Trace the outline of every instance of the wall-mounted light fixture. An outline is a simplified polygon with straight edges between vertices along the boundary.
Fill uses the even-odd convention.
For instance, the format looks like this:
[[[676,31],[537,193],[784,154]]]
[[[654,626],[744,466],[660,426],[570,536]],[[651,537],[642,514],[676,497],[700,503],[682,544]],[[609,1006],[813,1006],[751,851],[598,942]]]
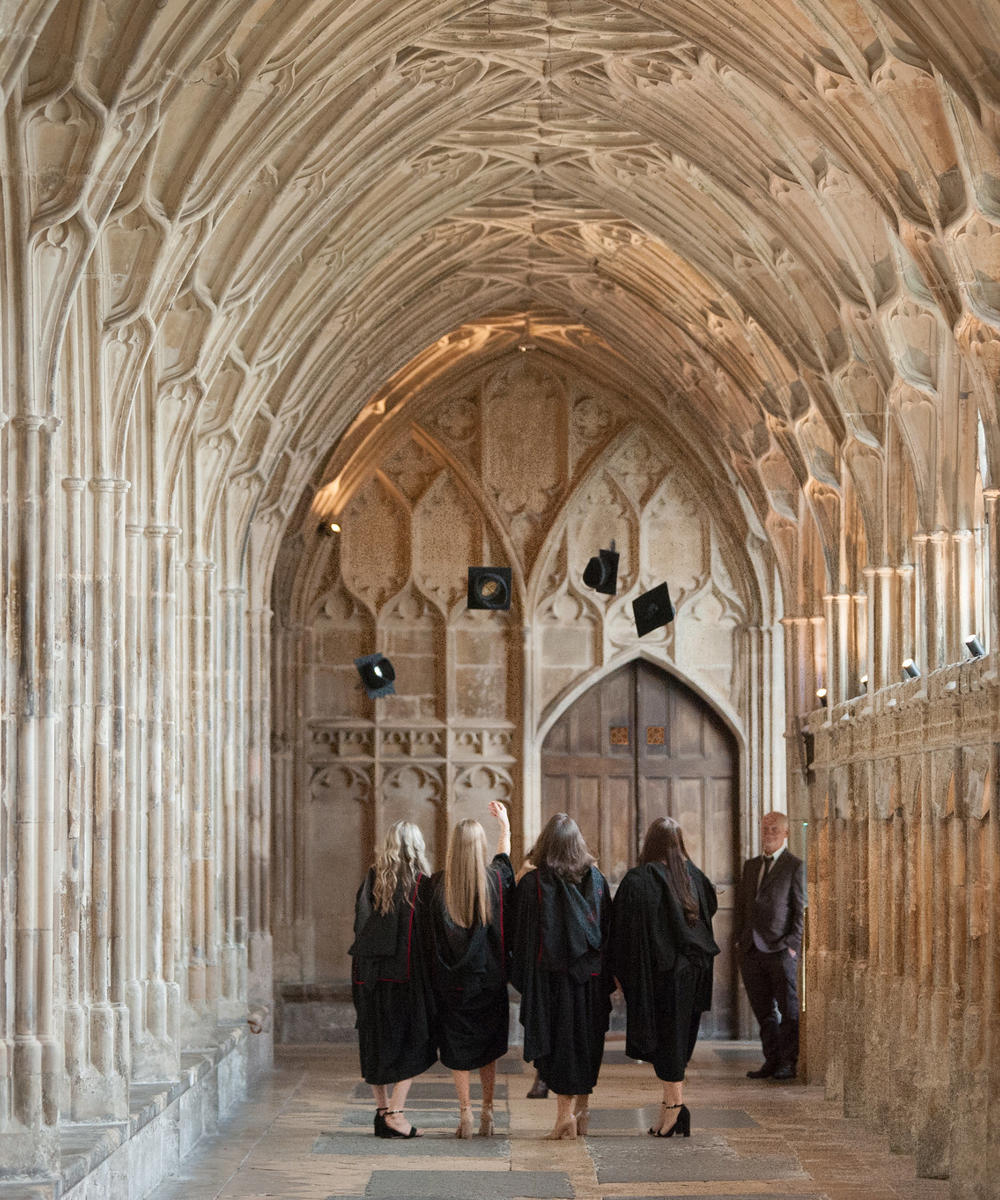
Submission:
[[[827,689],[825,687],[817,689],[816,694],[817,699],[819,702],[821,707],[826,708],[827,706]]]
[[[868,689],[869,678],[867,674],[861,676],[860,681],[859,681],[862,692],[866,693]]]
[[[984,657],[986,652],[985,647],[976,634],[970,634],[965,640],[965,645],[972,658],[976,659]]]
[[[901,672],[902,680],[907,680],[919,678],[921,674],[920,670],[912,658],[908,658],[902,663]]]
[[[332,520],[324,520],[319,524],[318,531],[320,535],[330,537],[335,536],[341,532],[341,528],[340,524]]]

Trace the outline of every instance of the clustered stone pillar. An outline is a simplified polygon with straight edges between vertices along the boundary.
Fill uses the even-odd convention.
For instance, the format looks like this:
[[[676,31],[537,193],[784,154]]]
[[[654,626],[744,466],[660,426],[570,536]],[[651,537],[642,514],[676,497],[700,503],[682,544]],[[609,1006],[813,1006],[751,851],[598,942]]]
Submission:
[[[978,1200],[993,1194],[1000,1158],[991,1130],[1000,1112],[995,1084],[1000,1060],[1000,976],[996,941],[1000,935],[1000,858],[995,807],[1000,686],[992,663],[979,661],[962,668],[969,677],[961,689],[913,695],[879,696],[847,725],[813,718],[815,765],[810,791],[810,917],[808,1035],[810,1062],[821,1064],[829,1097],[843,1099],[848,1114],[865,1118],[886,1130],[894,1149],[914,1154],[920,1175],[954,1178],[953,1196]]]
[[[58,423],[41,416],[23,416],[3,427],[7,462],[17,483],[4,526],[10,625],[1,752],[10,788],[3,854],[12,867],[9,911],[1,915],[5,951],[0,988],[0,1174],[58,1175],[60,1125],[83,1122],[91,1129],[128,1119],[133,1083],[179,1079],[183,1045],[208,1045],[221,1022],[245,1027],[248,1007],[247,956],[250,930],[256,935],[256,1001],[269,996],[269,612],[248,613],[247,587],[238,579],[219,590],[214,565],[204,557],[181,562],[182,527],[144,519],[129,482],[112,473],[57,477],[53,443]]]
[[[15,1167],[53,1169],[58,1148],[53,1128],[58,1117],[63,1062],[55,1022],[54,938],[55,928],[55,725],[56,721],[54,544],[46,535],[53,516],[54,478],[51,443],[56,423],[41,415],[17,415],[11,422],[16,503],[7,511],[10,536],[8,577],[16,620],[16,638],[7,640],[16,687],[7,694],[17,701],[4,748],[13,781],[13,849],[19,869],[14,904],[12,937],[4,968],[13,973],[3,990],[14,997],[6,1031],[10,1051],[5,1091],[10,1097],[3,1159]]]

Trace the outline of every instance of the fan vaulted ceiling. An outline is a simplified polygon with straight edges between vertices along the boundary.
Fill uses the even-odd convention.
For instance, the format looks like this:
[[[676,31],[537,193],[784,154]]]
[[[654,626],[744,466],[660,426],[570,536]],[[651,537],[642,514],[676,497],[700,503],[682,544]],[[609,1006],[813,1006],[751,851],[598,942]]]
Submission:
[[[0,76],[9,94],[23,71],[24,155],[32,233],[57,249],[63,286],[51,309],[50,373],[65,361],[64,320],[99,261],[103,326],[122,343],[106,403],[108,428],[122,430],[145,409],[171,425],[175,455],[188,437],[222,439],[218,479],[251,483],[247,511],[290,513],[306,486],[320,484],[331,447],[362,411],[405,401],[408,386],[528,338],[631,391],[661,428],[761,527],[798,520],[803,496],[843,492],[846,462],[866,514],[880,508],[893,411],[905,442],[914,396],[943,405],[961,393],[988,407],[989,371],[979,379],[961,358],[973,343],[991,345],[1000,322],[1000,162],[996,150],[1000,32],[993,0],[946,5],[893,0],[550,0],[400,2],[396,0],[112,0],[102,5],[9,0]],[[941,499],[926,497],[924,521],[933,524]]]

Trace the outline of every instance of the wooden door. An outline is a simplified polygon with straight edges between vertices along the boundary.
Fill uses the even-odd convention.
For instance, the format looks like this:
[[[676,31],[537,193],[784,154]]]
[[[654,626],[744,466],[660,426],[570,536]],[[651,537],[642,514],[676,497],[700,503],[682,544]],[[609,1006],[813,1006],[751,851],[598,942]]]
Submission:
[[[613,888],[636,859],[644,830],[657,816],[671,816],[680,822],[691,859],[703,869],[719,890],[719,910],[714,923],[715,937],[722,951],[716,960],[713,1008],[702,1021],[702,1037],[737,1037],[736,978],[732,951],[733,905],[737,864],[737,750],[734,738],[714,710],[681,682],[654,666],[639,659],[605,677],[580,697],[550,730],[542,750],[542,820],[562,810],[574,817]]]

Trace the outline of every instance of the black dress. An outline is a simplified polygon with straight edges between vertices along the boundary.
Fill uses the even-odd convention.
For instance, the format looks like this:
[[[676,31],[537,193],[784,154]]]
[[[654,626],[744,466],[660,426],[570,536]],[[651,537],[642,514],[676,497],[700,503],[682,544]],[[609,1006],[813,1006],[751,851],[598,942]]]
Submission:
[[[433,876],[429,914],[429,959],[436,1003],[436,1028],[441,1062],[452,1070],[475,1070],[495,1061],[508,1050],[509,1007],[507,989],[507,967],[508,951],[505,919],[508,924],[515,876],[508,855],[498,853],[491,862],[488,873],[492,914],[489,924],[464,928],[453,923],[444,904],[444,873]]]
[[[627,1005],[626,1054],[651,1063],[661,1081],[681,1082],[695,1045],[702,1012],[711,1009],[714,956],[720,952],[712,933],[711,921],[717,909],[716,890],[704,874],[688,860],[686,867],[699,914],[695,926],[688,925],[682,908],[669,885],[666,865],[654,862],[629,870],[621,881],[613,904],[611,953],[614,970],[623,988]]]
[[[376,913],[373,900],[374,871],[369,871],[357,894],[352,955],[352,987],[362,1075],[368,1084],[387,1085],[419,1075],[437,1060],[433,1026],[433,1001],[423,949],[423,926],[428,916],[429,878],[421,876],[407,896],[398,891],[389,914]]]
[[[604,953],[610,926],[611,903],[607,881],[596,868],[589,868],[579,885],[568,881],[543,867],[524,875],[515,893],[515,926],[512,981],[521,994],[520,1020],[524,1028],[524,1060],[531,1061],[552,1090],[561,1095],[591,1094],[598,1078],[611,1007],[610,997],[614,984]]]

